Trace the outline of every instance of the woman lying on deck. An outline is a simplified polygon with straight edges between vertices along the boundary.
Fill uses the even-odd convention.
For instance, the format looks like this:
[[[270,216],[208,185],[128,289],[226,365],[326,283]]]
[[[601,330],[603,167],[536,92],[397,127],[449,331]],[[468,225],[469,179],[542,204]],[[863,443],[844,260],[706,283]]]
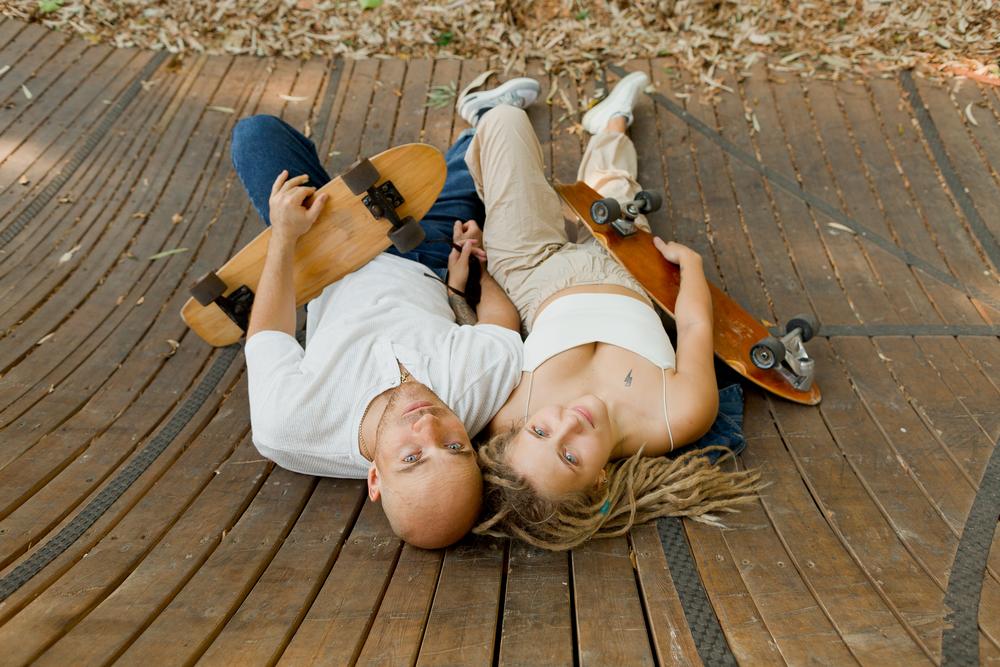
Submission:
[[[623,534],[632,524],[667,515],[685,515],[711,523],[718,520],[711,514],[747,502],[758,487],[756,473],[720,471],[700,450],[669,460],[662,455],[698,439],[714,424],[719,403],[713,360],[711,301],[699,254],[680,244],[655,241],[664,258],[681,266],[682,281],[676,309],[677,354],[641,286],[590,235],[581,243],[568,242],[559,197],[546,180],[541,149],[524,110],[502,103],[502,95],[487,91],[466,96],[460,102],[460,114],[477,129],[465,159],[486,207],[484,242],[491,272],[518,309],[527,336],[521,382],[488,426],[491,439],[478,450],[486,484],[485,513],[474,532],[518,538],[545,549],[569,549],[590,538]],[[638,192],[636,151],[625,132],[631,121],[634,99],[649,82],[645,74],[635,73],[622,80],[608,98],[584,116],[584,127],[593,134],[577,176],[604,196],[628,201]],[[648,231],[648,223],[642,218],[636,222]]]

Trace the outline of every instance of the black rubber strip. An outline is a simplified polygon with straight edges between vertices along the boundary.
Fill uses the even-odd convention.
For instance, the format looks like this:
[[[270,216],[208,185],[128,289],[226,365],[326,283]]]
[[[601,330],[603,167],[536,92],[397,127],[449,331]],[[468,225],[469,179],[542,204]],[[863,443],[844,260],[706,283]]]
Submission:
[[[946,624],[942,639],[942,665],[980,665],[979,648],[979,615],[983,582],[986,566],[1000,514],[1000,440],[998,440],[988,462],[977,493],[967,518],[951,569],[944,601],[947,612]]]
[[[973,286],[967,286],[949,273],[937,268],[927,261],[898,246],[890,240],[881,236],[854,220],[832,205],[802,189],[796,181],[772,169],[719,134],[712,128],[660,93],[656,92],[648,94],[655,102],[669,111],[702,135],[709,139],[727,153],[763,176],[769,181],[835,221],[849,228],[859,236],[876,245],[902,261],[947,285],[979,300],[995,309],[1000,310],[1000,300]],[[620,77],[628,73],[618,65],[609,65],[609,69]]]
[[[7,228],[0,232],[0,248],[4,247],[24,229],[27,225],[59,191],[75,173],[137,95],[142,88],[142,82],[148,79],[157,68],[169,55],[166,51],[160,51],[151,59],[121,97],[109,110],[97,128],[92,132],[66,165],[28,205]]]
[[[873,324],[847,325],[832,325],[822,324],[817,336],[826,338],[853,337],[907,336],[912,337],[930,336],[973,337],[1000,337],[1000,326],[982,325],[960,325],[930,324],[926,325],[916,324],[885,325]],[[769,329],[773,335],[780,336],[785,332],[779,327],[773,327]]]
[[[9,573],[0,579],[0,602],[6,599],[66,550],[87,531],[159,456],[201,408],[231,365],[242,347],[238,343],[223,349],[195,390],[161,430],[97,495],[94,499],[52,538],[45,543]]]
[[[657,520],[657,530],[667,561],[671,576],[699,654],[704,664],[713,667],[719,665],[736,666],[737,662],[725,638],[719,621],[708,597],[683,530],[681,519],[668,517]]]
[[[980,215],[948,156],[936,125],[920,95],[910,70],[904,70],[899,77],[904,89],[910,96],[910,104],[945,181],[987,256],[995,269],[1000,269],[1000,244],[988,228]]]

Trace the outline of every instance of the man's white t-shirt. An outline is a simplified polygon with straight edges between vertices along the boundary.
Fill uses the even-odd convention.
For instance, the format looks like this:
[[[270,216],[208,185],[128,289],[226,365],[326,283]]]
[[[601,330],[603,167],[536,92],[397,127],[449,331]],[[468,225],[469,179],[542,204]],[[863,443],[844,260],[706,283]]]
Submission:
[[[347,478],[365,478],[370,464],[358,451],[358,432],[364,411],[373,398],[400,383],[397,359],[417,380],[430,388],[462,421],[471,437],[478,433],[503,405],[521,377],[522,342],[518,333],[495,325],[461,326],[455,323],[444,286],[420,263],[383,253],[361,268],[326,288],[308,307],[305,350],[291,335],[275,331],[260,331],[245,343],[253,442],[261,454],[285,468],[302,473]]]

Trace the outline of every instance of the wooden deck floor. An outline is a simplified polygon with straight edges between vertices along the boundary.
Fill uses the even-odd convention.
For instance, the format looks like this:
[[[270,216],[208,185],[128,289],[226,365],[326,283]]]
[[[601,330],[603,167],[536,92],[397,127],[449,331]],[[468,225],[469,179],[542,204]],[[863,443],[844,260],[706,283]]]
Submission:
[[[731,519],[727,532],[671,520],[559,555],[498,541],[469,539],[448,551],[427,552],[400,545],[358,481],[315,479],[274,468],[251,445],[242,354],[210,348],[187,331],[177,315],[190,283],[256,234],[260,225],[228,163],[228,136],[238,117],[271,112],[312,133],[333,174],[361,156],[410,140],[446,147],[465,124],[451,110],[424,107],[429,87],[469,81],[484,63],[450,60],[295,61],[157,54],[100,47],[8,19],[0,25],[0,145],[0,640],[3,664],[288,664],[551,665],[732,664],[917,664],[1000,660],[1000,549],[995,546],[1000,457],[993,457],[1000,429],[1000,94],[967,82],[957,89],[906,75],[858,82],[807,82],[759,68],[712,104],[675,96],[685,80],[660,59],[630,64],[650,72],[661,95],[642,98],[633,127],[644,185],[666,189],[666,205],[653,221],[660,235],[690,244],[704,254],[709,275],[752,312],[773,323],[805,310],[822,319],[827,335],[810,343],[824,397],[818,409],[792,405],[747,388],[747,450],[740,464],[761,468],[770,484],[761,503]],[[573,181],[583,145],[557,106],[538,105],[530,113],[555,179]],[[148,257],[178,247],[187,250],[156,261]]]

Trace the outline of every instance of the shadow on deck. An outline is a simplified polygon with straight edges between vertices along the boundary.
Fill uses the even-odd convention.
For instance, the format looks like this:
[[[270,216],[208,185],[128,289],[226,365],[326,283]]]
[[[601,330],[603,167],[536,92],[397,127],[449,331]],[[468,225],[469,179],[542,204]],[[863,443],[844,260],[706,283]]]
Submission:
[[[781,402],[748,387],[744,465],[761,468],[771,485],[761,503],[729,519],[727,532],[673,519],[560,555],[472,537],[447,551],[423,551],[400,545],[358,481],[315,479],[272,467],[251,446],[243,358],[238,349],[212,349],[188,332],[177,315],[193,279],[219,264],[259,231],[259,222],[230,166],[227,145],[232,124],[248,113],[273,113],[312,134],[332,173],[391,145],[420,140],[444,149],[464,126],[451,110],[425,107],[430,87],[470,80],[485,67],[482,62],[447,60],[294,61],[157,54],[101,47],[9,19],[0,24],[0,135],[0,585],[0,629],[6,664],[207,663],[554,664],[824,663],[912,664],[1000,659],[1000,550],[992,547],[1000,497],[1000,457],[992,457],[1000,431],[1000,98],[996,90],[903,76],[854,82],[804,81],[759,69],[709,104],[675,95],[686,81],[658,59],[630,64],[650,73],[660,94],[642,99],[633,128],[643,184],[666,191],[666,205],[651,220],[657,232],[700,250],[709,276],[752,312],[774,324],[800,311],[817,313],[827,335],[810,343],[825,400],[817,409]],[[557,106],[537,105],[529,111],[555,180],[574,181],[582,144]],[[178,247],[188,250],[152,262],[148,256]]]

